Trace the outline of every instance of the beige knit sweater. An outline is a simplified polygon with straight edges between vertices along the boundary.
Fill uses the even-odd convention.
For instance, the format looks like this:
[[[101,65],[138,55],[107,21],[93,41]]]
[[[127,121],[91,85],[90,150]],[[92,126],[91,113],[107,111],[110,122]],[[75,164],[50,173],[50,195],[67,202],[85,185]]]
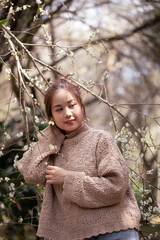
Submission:
[[[22,159],[18,163],[18,168],[23,175],[26,182],[37,184],[45,184],[45,170],[48,163],[66,169],[68,172],[63,185],[56,185],[46,184],[44,198],[42,207],[37,235],[40,237],[45,237],[54,240],[80,240],[101,234],[128,229],[139,228],[140,212],[135,197],[129,184],[128,167],[111,135],[106,131],[93,129],[84,124],[79,129],[65,136],[55,126],[49,127],[42,131],[42,135],[32,149],[30,149],[24,154]]]

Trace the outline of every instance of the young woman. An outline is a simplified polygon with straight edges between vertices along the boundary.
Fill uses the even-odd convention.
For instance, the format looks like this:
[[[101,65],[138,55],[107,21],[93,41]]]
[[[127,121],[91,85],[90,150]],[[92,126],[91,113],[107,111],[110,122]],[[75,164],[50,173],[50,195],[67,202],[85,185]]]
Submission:
[[[58,81],[49,88],[45,96],[45,103],[48,119],[54,121],[54,125],[49,125],[46,129],[42,131],[38,142],[24,154],[22,159],[18,163],[18,168],[23,175],[26,182],[45,185],[45,192],[42,207],[37,235],[48,239],[57,240],[92,240],[139,240],[137,231],[139,228],[140,212],[135,198],[129,183],[128,169],[125,161],[111,135],[106,131],[93,129],[84,122],[85,110],[81,98],[78,87],[63,79]]]

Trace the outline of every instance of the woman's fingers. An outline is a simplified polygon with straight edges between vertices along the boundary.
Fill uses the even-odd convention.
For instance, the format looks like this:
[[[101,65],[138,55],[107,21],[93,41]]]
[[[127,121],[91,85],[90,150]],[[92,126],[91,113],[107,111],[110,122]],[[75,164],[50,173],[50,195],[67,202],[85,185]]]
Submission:
[[[64,182],[64,177],[65,177],[67,172],[65,172],[67,171],[63,169],[55,166],[48,165],[46,171],[46,177],[47,181],[46,181],[47,183],[56,184],[63,184]]]
[[[54,177],[51,175],[46,175],[46,179],[52,179]]]
[[[57,167],[50,165],[48,165],[47,168],[49,170],[55,169]]]
[[[50,174],[54,173],[54,170],[46,170],[46,174]]]
[[[55,172],[56,167],[48,165],[46,170],[46,174],[51,175],[49,174],[54,174]]]

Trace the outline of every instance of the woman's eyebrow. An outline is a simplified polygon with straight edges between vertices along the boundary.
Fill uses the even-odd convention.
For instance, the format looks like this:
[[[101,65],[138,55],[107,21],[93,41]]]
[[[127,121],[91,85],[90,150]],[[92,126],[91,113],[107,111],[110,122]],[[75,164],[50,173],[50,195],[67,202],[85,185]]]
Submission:
[[[61,107],[63,105],[59,104],[58,105],[54,105],[53,108]]]
[[[75,99],[72,99],[68,101],[67,104],[73,101]]]
[[[62,107],[62,105],[60,104],[56,104],[58,105],[54,105],[53,108]],[[74,100],[75,99],[70,99],[72,100],[67,101],[67,105],[68,104]]]

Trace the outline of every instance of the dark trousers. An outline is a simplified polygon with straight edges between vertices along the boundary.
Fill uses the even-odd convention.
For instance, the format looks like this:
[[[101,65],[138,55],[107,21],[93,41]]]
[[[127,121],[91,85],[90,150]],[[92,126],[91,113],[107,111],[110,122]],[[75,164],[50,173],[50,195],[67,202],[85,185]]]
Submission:
[[[127,230],[122,230],[118,232],[117,232],[102,234],[99,235],[94,237],[94,236],[90,238],[86,238],[83,240],[139,240],[139,236],[137,231],[133,229],[129,229]]]

